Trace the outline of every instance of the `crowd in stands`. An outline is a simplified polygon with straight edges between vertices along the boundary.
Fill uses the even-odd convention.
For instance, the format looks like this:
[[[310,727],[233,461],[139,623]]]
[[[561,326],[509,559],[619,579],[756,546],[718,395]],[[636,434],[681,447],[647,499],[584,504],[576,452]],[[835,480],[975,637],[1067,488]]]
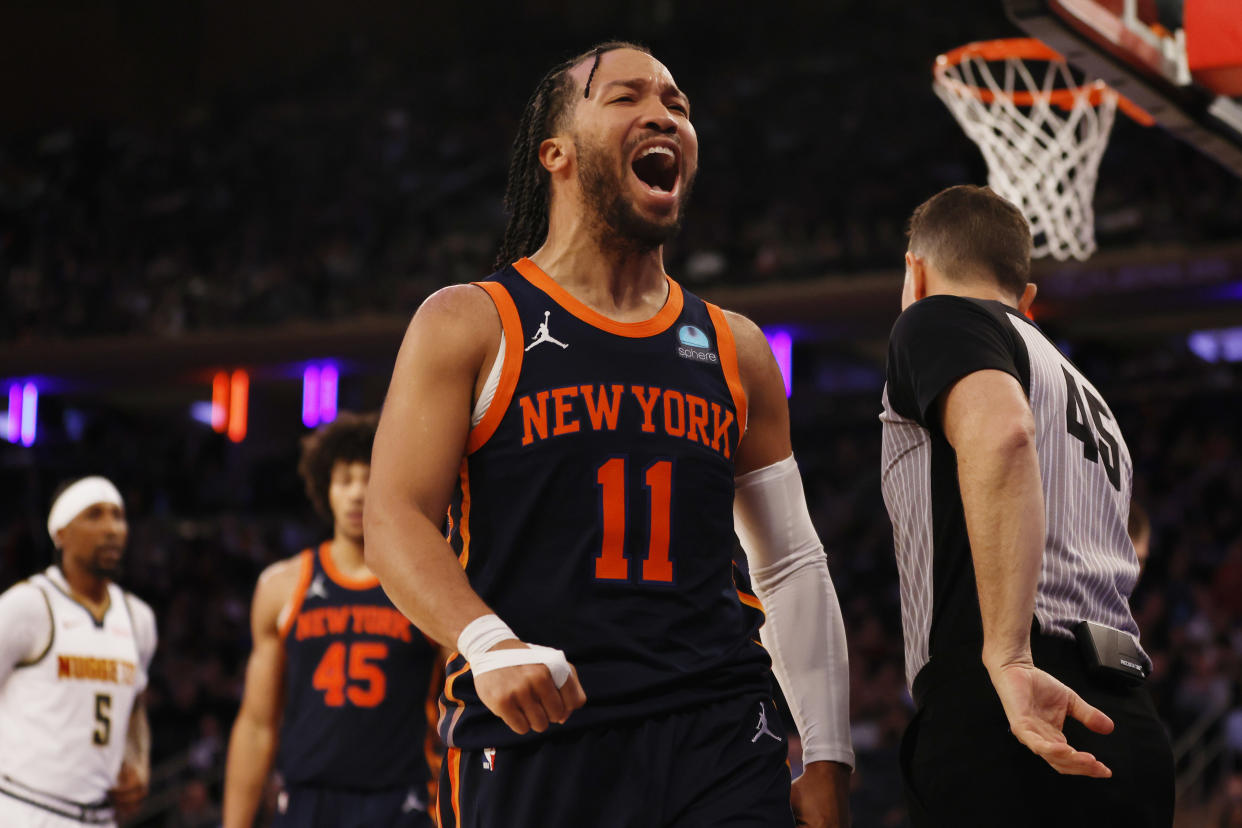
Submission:
[[[6,490],[26,492],[0,512],[0,582],[7,584],[47,564],[50,549],[40,527],[47,493],[60,477],[87,470],[104,470],[118,480],[128,499],[131,533],[124,582],[156,608],[162,636],[153,671],[150,703],[157,765],[175,758],[174,772],[160,783],[180,799],[175,825],[193,825],[192,812],[208,820],[219,799],[224,743],[240,697],[249,640],[249,600],[257,575],[266,564],[316,542],[325,531],[305,503],[295,474],[297,434],[265,437],[264,455],[249,455],[195,422],[142,421],[102,412],[80,442],[65,437],[25,449],[5,446],[1,467]],[[1147,506],[1153,529],[1151,557],[1134,598],[1135,613],[1156,668],[1149,685],[1175,742],[1213,712],[1220,719],[1195,739],[1202,745],[1220,739],[1225,751],[1211,762],[1203,786],[1211,795],[1235,797],[1234,813],[1242,813],[1242,616],[1242,432],[1233,413],[1242,385],[1242,365],[1201,363],[1196,357],[1120,361],[1100,347],[1074,354],[1111,402],[1135,459],[1135,498]],[[856,825],[904,825],[896,749],[912,708],[903,672],[899,602],[890,531],[879,493],[878,387],[832,398],[833,415],[795,417],[795,447],[815,522],[823,540],[845,616],[850,649],[852,722],[858,761],[853,802]],[[815,390],[795,388],[794,413],[815,407]]]
[[[189,102],[162,121],[65,126],[0,137],[0,268],[6,291],[0,310],[0,341],[132,333],[172,336],[195,330],[346,318],[368,313],[410,313],[435,287],[488,274],[504,219],[501,201],[509,149],[520,108],[553,52],[486,53],[433,67],[376,73],[366,50],[339,55],[300,84]],[[930,90],[930,55],[893,49],[892,38],[951,25],[933,12],[902,9],[910,31],[893,33],[887,26],[826,33],[822,48],[775,50],[755,56],[692,40],[660,50],[692,99],[701,148],[701,172],[683,236],[669,249],[668,270],[690,284],[755,283],[895,267],[904,251],[904,220],[915,205],[945,185],[987,179],[982,157]],[[1159,130],[1144,130],[1119,117],[1095,198],[1101,246],[1189,243],[1242,238],[1242,200],[1237,179]]]

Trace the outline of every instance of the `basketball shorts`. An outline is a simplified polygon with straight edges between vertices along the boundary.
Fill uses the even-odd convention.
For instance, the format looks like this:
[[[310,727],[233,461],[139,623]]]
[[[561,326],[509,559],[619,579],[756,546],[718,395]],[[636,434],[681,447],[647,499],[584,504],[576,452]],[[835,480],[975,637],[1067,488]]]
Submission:
[[[491,749],[450,749],[443,765],[438,797],[441,828],[761,828],[792,828],[794,822],[789,802],[791,782],[787,760],[787,738],[778,712],[769,698],[746,697],[644,719],[557,733],[555,724],[542,738],[516,746]]]
[[[1036,665],[1053,675],[1114,720],[1115,730],[1107,735],[1095,734],[1068,717],[1062,729],[1071,747],[1093,754],[1114,772],[1108,779],[1061,775],[1012,736],[1004,710],[978,657],[958,659],[937,656],[938,668],[929,681],[922,671],[914,684],[919,707],[903,738],[900,759],[911,823],[915,828],[993,826],[1012,828],[1124,826],[1131,828],[1170,828],[1173,816],[1174,784],[1172,751],[1146,689],[1103,684],[1086,674],[1074,641],[1033,634],[1032,651]]]
[[[366,792],[360,792],[304,786],[288,786],[278,794],[276,812],[272,824],[274,828],[431,828],[434,824],[427,813],[427,794],[425,788],[405,788]]]

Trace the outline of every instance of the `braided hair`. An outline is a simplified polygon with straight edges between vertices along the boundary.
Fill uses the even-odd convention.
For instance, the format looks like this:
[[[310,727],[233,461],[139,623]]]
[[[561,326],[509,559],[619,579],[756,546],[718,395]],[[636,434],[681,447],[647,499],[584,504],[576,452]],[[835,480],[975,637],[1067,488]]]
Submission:
[[[519,122],[513,146],[504,201],[504,206],[508,219],[495,264],[497,270],[535,251],[545,240],[548,230],[550,176],[539,160],[539,146],[558,129],[569,109],[574,85],[568,71],[588,58],[594,61],[584,89],[583,98],[589,98],[591,83],[602,54],[619,49],[629,49],[651,54],[647,48],[630,42],[607,41],[554,67],[543,76],[529,100]]]

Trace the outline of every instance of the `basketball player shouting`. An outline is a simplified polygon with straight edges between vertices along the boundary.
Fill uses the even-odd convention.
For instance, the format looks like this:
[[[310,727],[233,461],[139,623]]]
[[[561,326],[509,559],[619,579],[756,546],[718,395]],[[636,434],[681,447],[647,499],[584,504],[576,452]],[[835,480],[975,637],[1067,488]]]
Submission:
[[[422,828],[431,824],[428,812],[433,767],[440,760],[427,741],[434,738],[422,705],[432,685],[439,688],[437,649],[393,607],[363,561],[362,513],[368,492],[369,462],[376,418],[346,412],[305,439],[299,469],[312,503],[333,528],[333,539],[271,566],[259,577],[252,608],[253,651],[248,662],[243,700],[230,740],[225,783],[224,828],[251,828],[275,760],[284,786],[277,799],[276,826]]]
[[[58,562],[0,595],[0,749],[0,825],[42,828],[87,825],[109,826],[137,810],[146,794],[149,777],[149,728],[142,696],[157,641],[155,618],[149,606],[113,582],[120,568],[128,531],[123,501],[114,484],[102,477],[86,477],[61,488],[53,500],[46,526],[58,552]]]
[[[506,199],[511,215],[496,273],[479,283],[446,288],[427,300],[415,316],[398,357],[376,440],[367,517],[367,559],[398,607],[433,638],[456,647],[442,699],[441,733],[449,747],[439,793],[443,826],[741,826],[842,825],[848,821],[846,788],[853,757],[848,730],[846,649],[839,607],[792,455],[783,380],[757,326],[691,295],[664,273],[661,246],[677,233],[698,165],[689,101],[665,67],[639,46],[609,42],[551,70],[538,85],[519,126]],[[772,703],[769,664],[779,679],[804,740],[807,771],[790,791],[785,734]],[[766,616],[760,647],[750,609],[760,602],[735,588],[731,565],[735,521]],[[438,529],[453,500],[451,547]]]

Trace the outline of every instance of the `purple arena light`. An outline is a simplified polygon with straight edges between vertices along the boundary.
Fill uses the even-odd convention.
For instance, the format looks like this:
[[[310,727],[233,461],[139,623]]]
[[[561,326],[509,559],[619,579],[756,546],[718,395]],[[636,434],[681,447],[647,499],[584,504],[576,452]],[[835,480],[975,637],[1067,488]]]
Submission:
[[[325,363],[320,367],[319,376],[318,419],[319,423],[329,423],[335,420],[337,415],[337,404],[339,371],[334,363]],[[304,421],[306,411],[304,402]]]
[[[20,384],[15,383],[9,386],[9,402],[6,438],[13,443],[18,443],[20,439],[20,434],[22,414],[22,388]]]
[[[1187,338],[1187,344],[1190,350],[1206,362],[1242,362],[1242,327],[1229,328],[1191,332]]]
[[[792,393],[792,359],[793,335],[789,330],[781,328],[768,328],[763,331],[780,369],[784,381],[787,399]]]
[[[22,445],[29,447],[33,445],[36,439],[37,431],[37,415],[38,393],[36,385],[32,382],[26,382],[22,392],[22,398],[20,428],[20,438]]]
[[[318,365],[312,364],[304,368],[303,379],[302,421],[307,428],[313,428],[320,423],[320,389],[321,373]]]

